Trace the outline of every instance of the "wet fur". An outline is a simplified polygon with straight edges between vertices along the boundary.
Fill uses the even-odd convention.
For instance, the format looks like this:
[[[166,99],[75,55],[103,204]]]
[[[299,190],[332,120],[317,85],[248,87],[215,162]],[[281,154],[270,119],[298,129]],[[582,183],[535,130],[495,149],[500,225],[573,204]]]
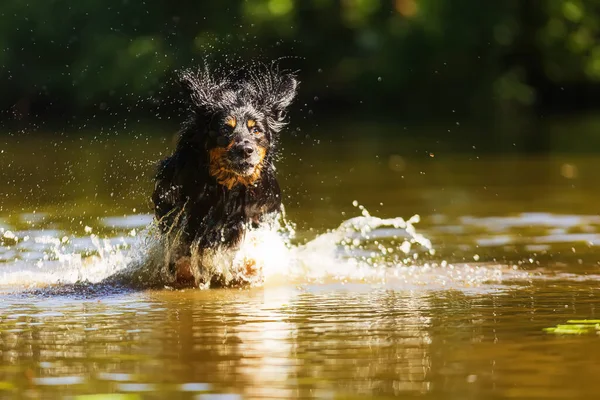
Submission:
[[[296,93],[297,82],[294,76],[271,67],[259,66],[224,74],[204,68],[196,71],[185,71],[180,77],[188,103],[189,115],[181,130],[177,146],[173,154],[162,161],[159,165],[153,197],[156,218],[168,248],[167,263],[175,274],[180,271],[180,279],[191,280],[194,274],[197,282],[212,279],[202,271],[203,265],[189,265],[190,258],[195,255],[201,260],[205,254],[225,249],[236,249],[249,226],[259,224],[270,215],[278,213],[282,207],[280,189],[275,177],[274,158],[277,147],[278,134],[285,125],[285,111],[292,101]],[[233,141],[223,146],[225,140],[234,140],[215,127],[221,117],[233,113],[242,116],[250,115],[252,120],[247,123],[250,130],[256,123],[260,128],[260,138],[248,136],[255,142],[256,155],[261,158],[251,174],[239,175],[230,168],[225,157],[233,145]],[[235,126],[228,120],[227,125]]]

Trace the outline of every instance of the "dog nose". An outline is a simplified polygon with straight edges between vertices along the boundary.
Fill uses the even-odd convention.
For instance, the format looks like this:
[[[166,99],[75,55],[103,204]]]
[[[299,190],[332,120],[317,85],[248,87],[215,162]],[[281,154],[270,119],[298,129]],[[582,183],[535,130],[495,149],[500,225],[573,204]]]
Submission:
[[[249,142],[250,141],[243,141],[245,142],[238,143],[235,148],[235,152],[240,156],[246,158],[246,159],[251,157],[254,152],[254,148],[253,147]]]

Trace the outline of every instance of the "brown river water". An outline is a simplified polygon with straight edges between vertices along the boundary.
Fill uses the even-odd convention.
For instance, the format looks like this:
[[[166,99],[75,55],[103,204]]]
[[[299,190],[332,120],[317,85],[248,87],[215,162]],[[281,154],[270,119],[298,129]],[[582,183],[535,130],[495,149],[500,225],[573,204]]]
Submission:
[[[265,284],[242,289],[176,290],[165,288],[139,289],[129,277],[103,284],[102,280],[133,264],[142,266],[147,258],[153,166],[173,146],[170,135],[133,133],[125,129],[107,134],[88,132],[49,135],[15,134],[0,138],[0,399],[253,399],[257,398],[376,399],[400,398],[447,399],[594,399],[599,397],[600,321],[600,187],[597,182],[600,158],[580,155],[500,156],[478,153],[475,149],[452,155],[399,141],[370,138],[316,139],[300,135],[285,140],[277,171],[285,193],[286,225],[279,231],[258,233],[260,243],[253,256],[265,259]]]

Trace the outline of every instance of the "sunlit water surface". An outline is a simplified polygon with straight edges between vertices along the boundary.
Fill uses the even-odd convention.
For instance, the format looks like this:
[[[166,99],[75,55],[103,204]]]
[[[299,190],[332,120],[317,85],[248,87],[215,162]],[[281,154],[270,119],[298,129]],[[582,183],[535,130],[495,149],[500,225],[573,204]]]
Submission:
[[[121,137],[85,134],[44,138],[21,136],[0,139],[0,178],[6,191],[0,195],[0,398],[61,398],[98,394],[122,396],[114,398],[388,398],[407,394],[428,398],[596,398],[600,338],[593,332],[574,336],[549,334],[542,329],[576,320],[597,320],[600,220],[597,206],[600,193],[594,178],[600,162],[593,159],[561,157],[534,158],[466,155],[449,158],[408,154],[406,144],[375,140],[334,143],[297,138],[286,142],[279,169],[287,213],[280,230],[260,230],[248,235],[238,258],[249,257],[260,261],[264,278],[243,289],[173,291],[160,277],[142,271],[152,253],[153,234],[149,200],[153,162],[170,150],[170,138],[136,135]]]

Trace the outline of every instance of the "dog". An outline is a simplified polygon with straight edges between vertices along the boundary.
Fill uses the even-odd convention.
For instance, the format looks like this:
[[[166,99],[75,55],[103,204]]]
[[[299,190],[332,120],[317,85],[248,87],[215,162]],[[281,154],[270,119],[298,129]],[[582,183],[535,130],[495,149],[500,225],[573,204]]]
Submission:
[[[161,233],[174,249],[168,266],[181,284],[194,280],[189,261],[192,254],[201,254],[209,250],[236,249],[248,229],[256,227],[269,216],[276,215],[281,211],[281,191],[275,175],[274,159],[276,155],[279,133],[287,125],[286,112],[296,95],[298,82],[294,73],[263,65],[239,69],[234,73],[220,73],[207,67],[182,72],[180,79],[187,102],[188,116],[180,130],[177,144],[173,154],[160,162],[155,180],[155,189],[152,196],[155,215]]]

